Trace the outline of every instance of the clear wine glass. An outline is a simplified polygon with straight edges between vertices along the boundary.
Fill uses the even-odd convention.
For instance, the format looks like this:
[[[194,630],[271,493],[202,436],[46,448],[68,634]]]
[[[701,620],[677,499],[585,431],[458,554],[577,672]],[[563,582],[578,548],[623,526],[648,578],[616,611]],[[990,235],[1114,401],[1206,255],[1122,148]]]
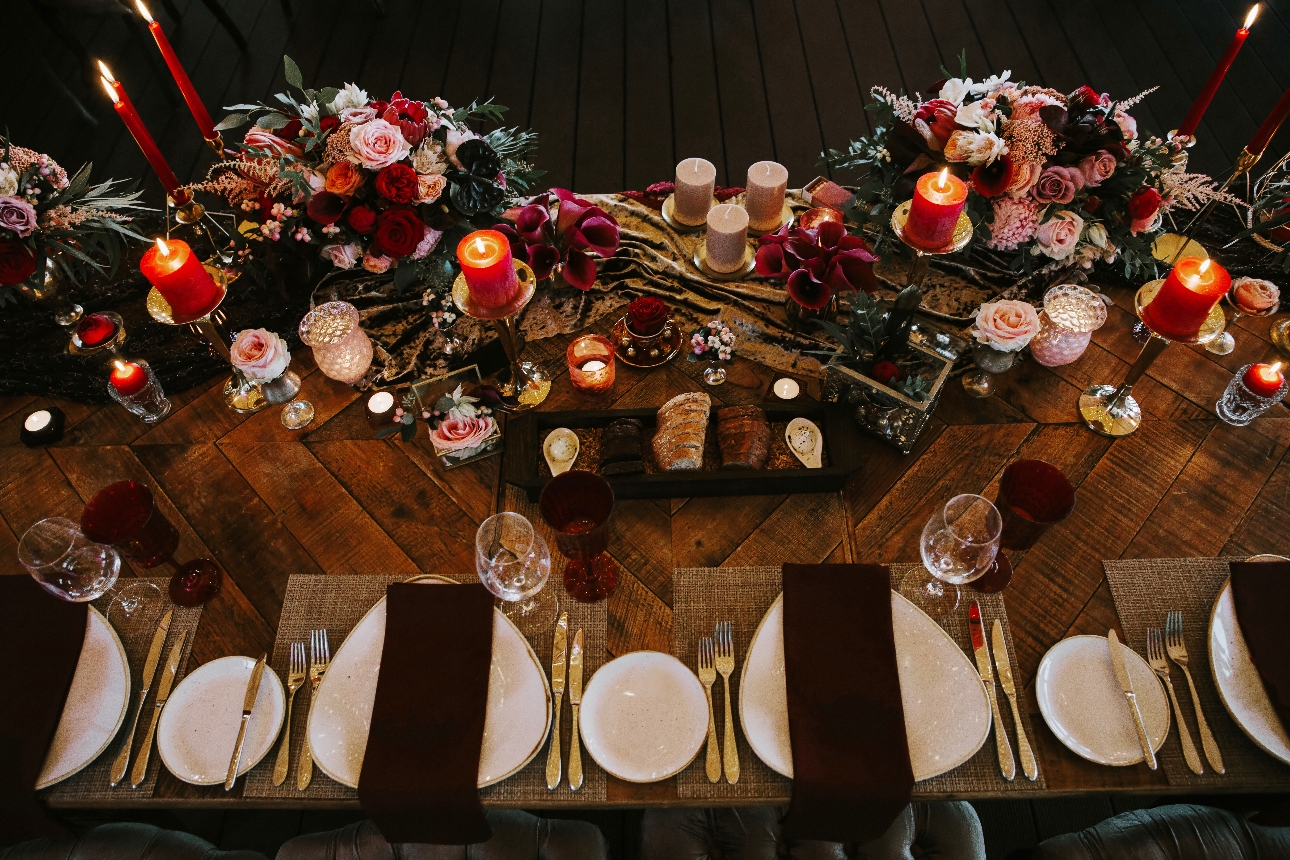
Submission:
[[[994,504],[980,495],[963,494],[954,497],[934,513],[925,526],[921,537],[920,546],[923,563],[931,578],[918,571],[911,572],[902,583],[901,593],[934,617],[943,617],[958,608],[961,596],[958,586],[981,577],[992,567],[999,549],[1002,530],[1002,519]]]
[[[499,609],[527,636],[537,635],[554,626],[558,609],[558,601],[553,591],[544,588],[549,577],[551,561],[549,548],[527,519],[518,513],[503,512],[486,519],[476,533],[476,559],[477,573],[485,586],[500,602]]]

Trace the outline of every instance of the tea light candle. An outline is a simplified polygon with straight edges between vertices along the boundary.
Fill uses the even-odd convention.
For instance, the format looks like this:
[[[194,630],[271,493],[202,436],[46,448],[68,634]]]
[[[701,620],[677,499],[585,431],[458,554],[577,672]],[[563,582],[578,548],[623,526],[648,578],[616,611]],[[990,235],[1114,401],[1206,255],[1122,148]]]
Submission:
[[[29,447],[34,447],[58,441],[62,436],[65,417],[61,410],[55,406],[35,411],[26,416],[19,434],[23,444]]]
[[[155,245],[145,253],[140,263],[140,271],[159,292],[169,305],[175,318],[197,318],[213,310],[223,297],[223,292],[186,243],[178,239],[165,240],[158,238]]]
[[[828,222],[843,223],[843,216],[838,210],[827,206],[810,208],[798,217],[798,225],[802,229],[816,229],[822,224]]]
[[[116,361],[110,377],[110,383],[117,392],[126,398],[137,394],[147,387],[149,381],[146,373],[142,367],[137,363],[125,361]]]
[[[1190,257],[1179,261],[1170,272],[1155,297],[1142,310],[1142,319],[1151,330],[1163,337],[1177,339],[1190,339],[1197,336],[1211,311],[1231,286],[1231,278],[1224,268],[1210,259]]]
[[[387,417],[393,408],[394,398],[390,392],[377,392],[368,399],[367,408],[370,415],[378,417]]]
[[[467,235],[458,246],[457,255],[471,297],[478,305],[489,308],[501,307],[514,300],[520,288],[508,240],[500,232],[493,230],[480,230]]]
[[[747,239],[749,216],[746,210],[734,204],[722,204],[711,208],[707,215],[707,231],[705,239],[708,265],[715,271],[723,273],[733,272],[744,264],[748,248]]]
[[[711,207],[715,185],[716,171],[713,163],[701,158],[689,158],[679,163],[676,169],[675,188],[673,202],[673,215],[677,221],[692,226],[703,224],[708,211]]]
[[[904,228],[905,238],[916,247],[931,250],[943,248],[949,244],[967,199],[967,186],[962,180],[948,172],[947,167],[938,174],[925,174],[918,179],[908,218]]]
[[[748,214],[750,228],[764,233],[775,230],[781,226],[781,219],[788,179],[788,170],[780,164],[772,161],[761,161],[750,166],[747,173],[745,207]]]
[[[571,381],[576,389],[585,393],[599,394],[608,392],[613,386],[615,377],[614,345],[607,339],[599,335],[585,335],[573,340],[567,351],[567,360]]]
[[[800,392],[800,386],[798,381],[786,377],[776,380],[773,386],[773,391],[778,398],[785,400],[791,400],[796,398]]]
[[[1251,392],[1261,397],[1270,398],[1276,395],[1284,381],[1284,377],[1280,370],[1281,362],[1270,364],[1253,364],[1242,377],[1242,381]]]

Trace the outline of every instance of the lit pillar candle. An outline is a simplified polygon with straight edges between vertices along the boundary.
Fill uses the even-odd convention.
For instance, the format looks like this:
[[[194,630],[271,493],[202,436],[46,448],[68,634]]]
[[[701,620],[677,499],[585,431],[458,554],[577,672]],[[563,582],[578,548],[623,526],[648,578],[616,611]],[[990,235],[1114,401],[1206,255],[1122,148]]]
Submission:
[[[112,386],[122,397],[130,397],[138,394],[148,385],[149,379],[143,368],[138,363],[123,361],[117,361],[111,373],[110,380]]]
[[[585,335],[574,340],[567,349],[567,362],[572,384],[580,391],[596,394],[608,392],[613,386],[615,377],[614,345],[607,339],[599,335]]]
[[[1270,398],[1276,395],[1284,381],[1284,377],[1280,370],[1280,361],[1270,365],[1266,364],[1252,364],[1242,378],[1243,383],[1253,393],[1261,397]]]
[[[217,136],[212,120],[184,68],[160,26],[153,18],[142,0],[136,0],[137,8],[146,22],[167,65],[203,137],[208,141],[214,140]]]
[[[1260,6],[1256,3],[1249,11],[1242,28],[1237,31],[1215,67],[1206,83],[1178,129],[1180,135],[1193,136],[1204,114],[1222,82],[1226,74],[1249,34],[1250,28],[1258,14]]]
[[[157,239],[154,247],[145,252],[140,263],[140,271],[170,305],[173,315],[177,318],[197,318],[211,311],[218,305],[223,293],[210,274],[185,242],[174,238],[167,240]]]
[[[676,168],[675,189],[673,203],[673,214],[677,221],[692,226],[696,226],[702,224],[712,203],[716,173],[714,165],[703,158],[688,158],[679,163]]]
[[[1209,259],[1190,257],[1179,261],[1170,272],[1155,297],[1142,309],[1143,320],[1151,331],[1169,339],[1190,339],[1197,336],[1212,309],[1229,289],[1231,284],[1230,275],[1221,266]]]
[[[112,76],[108,68],[100,60],[99,65],[102,72],[101,81],[119,116],[131,134],[167,193],[174,202],[181,205],[189,200],[190,195],[180,187],[179,181],[165,159],[125,92],[120,82]]]
[[[748,248],[747,235],[749,215],[742,207],[732,204],[721,204],[711,208],[707,214],[707,230],[705,239],[708,266],[717,272],[728,273],[739,269],[744,263]]]
[[[784,166],[772,161],[761,161],[750,166],[747,173],[745,206],[751,229],[763,232],[773,231],[781,226],[781,218],[788,179],[788,171]]]
[[[967,186],[963,181],[948,172],[948,167],[937,174],[924,174],[917,181],[908,219],[904,228],[905,236],[914,246],[928,250],[936,250],[949,245],[967,198]]]
[[[457,255],[472,300],[479,305],[488,308],[501,307],[514,300],[519,292],[519,284],[508,240],[502,233],[492,230],[482,230],[468,234],[458,246]]]

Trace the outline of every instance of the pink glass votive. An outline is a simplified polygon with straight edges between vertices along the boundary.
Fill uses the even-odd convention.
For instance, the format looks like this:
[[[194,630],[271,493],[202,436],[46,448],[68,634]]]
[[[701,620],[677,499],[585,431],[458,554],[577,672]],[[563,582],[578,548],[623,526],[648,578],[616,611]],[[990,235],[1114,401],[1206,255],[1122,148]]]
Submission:
[[[612,389],[615,379],[615,354],[613,344],[607,339],[599,335],[589,334],[576,338],[567,348],[567,360],[571,381],[575,388],[585,393],[594,394],[602,394]]]
[[[315,361],[324,375],[346,384],[355,384],[365,375],[373,360],[373,348],[370,339],[360,326],[358,309],[346,302],[334,301],[320,305],[306,315],[299,326],[299,333],[303,342],[312,348]]]
[[[1038,363],[1050,367],[1065,365],[1077,360],[1085,351],[1091,339],[1091,334],[1105,322],[1107,316],[1106,305],[1097,294],[1083,287],[1065,283],[1047,290],[1044,299],[1044,310],[1039,313],[1041,329],[1028,344],[1032,355]]]

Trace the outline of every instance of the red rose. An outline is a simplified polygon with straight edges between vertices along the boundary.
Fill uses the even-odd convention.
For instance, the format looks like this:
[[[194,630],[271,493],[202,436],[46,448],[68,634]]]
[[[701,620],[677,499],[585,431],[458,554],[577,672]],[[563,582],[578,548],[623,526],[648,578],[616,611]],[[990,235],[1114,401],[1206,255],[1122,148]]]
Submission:
[[[288,141],[293,141],[298,137],[302,129],[303,125],[300,119],[292,119],[276,134],[281,138]]]
[[[352,208],[346,219],[350,227],[359,233],[365,235],[370,234],[376,226],[377,217],[375,212],[370,206],[362,205]]]
[[[36,270],[36,259],[34,253],[25,245],[19,242],[11,241],[0,241],[0,284],[9,285],[16,285],[27,279]]]
[[[375,187],[379,194],[394,203],[405,204],[409,203],[416,197],[418,189],[418,182],[416,173],[409,165],[402,163],[396,163],[387,166],[379,171],[375,180]]]
[[[321,134],[326,134],[334,130],[340,126],[341,122],[338,116],[323,116],[319,122],[320,130]]]
[[[383,255],[397,259],[410,255],[424,238],[426,226],[412,207],[396,206],[386,210],[377,217],[376,231],[373,242]]]
[[[1133,193],[1128,202],[1128,212],[1135,221],[1144,221],[1153,217],[1161,204],[1161,196],[1157,190],[1148,186],[1143,186]]]
[[[895,380],[899,372],[899,367],[890,361],[885,360],[875,363],[871,372],[872,377],[879,382],[885,384],[889,384]]]
[[[1097,195],[1091,195],[1086,198],[1083,209],[1091,214],[1096,213],[1101,207],[1103,202]]]
[[[666,304],[657,298],[650,296],[644,296],[633,300],[628,307],[628,318],[631,330],[635,333],[642,336],[651,336],[661,332],[668,318],[669,310]]]
[[[1078,89],[1068,97],[1069,112],[1073,114],[1102,105],[1102,96],[1086,84]]]

